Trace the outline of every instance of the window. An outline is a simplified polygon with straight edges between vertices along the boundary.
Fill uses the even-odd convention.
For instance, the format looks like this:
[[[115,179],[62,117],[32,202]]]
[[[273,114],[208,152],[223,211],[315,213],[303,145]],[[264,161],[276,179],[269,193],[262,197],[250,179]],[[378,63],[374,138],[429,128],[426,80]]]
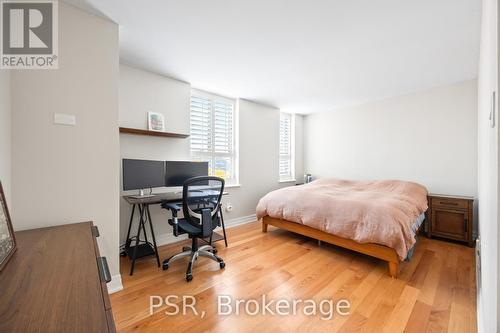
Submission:
[[[209,161],[209,174],[219,177],[224,178],[228,184],[237,184],[235,137],[235,104],[234,100],[206,93],[199,91],[193,90],[191,95],[190,114],[190,122],[191,156],[194,161]]]
[[[295,177],[294,172],[294,155],[293,157],[294,146],[293,142],[294,138],[294,123],[292,114],[286,113],[280,113],[280,126],[279,155],[279,173],[280,181],[293,181]]]

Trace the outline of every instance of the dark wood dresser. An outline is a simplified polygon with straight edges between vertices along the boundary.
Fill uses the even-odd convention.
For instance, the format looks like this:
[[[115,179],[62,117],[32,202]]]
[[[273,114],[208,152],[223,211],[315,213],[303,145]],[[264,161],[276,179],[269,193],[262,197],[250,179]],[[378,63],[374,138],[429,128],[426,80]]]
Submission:
[[[428,197],[429,207],[428,216],[429,220],[428,227],[428,237],[432,237],[436,236],[457,241],[466,242],[468,246],[474,247],[473,234],[473,207],[474,199],[470,197],[441,195],[431,193]]]
[[[116,332],[105,280],[110,279],[105,258],[100,257],[96,239],[99,230],[89,222],[60,226],[16,232],[17,250],[0,274],[0,332]]]

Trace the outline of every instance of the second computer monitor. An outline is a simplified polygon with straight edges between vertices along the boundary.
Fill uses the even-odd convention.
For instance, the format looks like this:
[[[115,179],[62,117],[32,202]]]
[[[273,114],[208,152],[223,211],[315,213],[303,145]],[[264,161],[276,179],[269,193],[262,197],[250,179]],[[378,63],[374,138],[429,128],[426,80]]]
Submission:
[[[165,183],[167,187],[179,186],[183,186],[183,183],[188,179],[199,176],[208,176],[208,162],[202,162],[180,161],[166,161],[166,172]]]

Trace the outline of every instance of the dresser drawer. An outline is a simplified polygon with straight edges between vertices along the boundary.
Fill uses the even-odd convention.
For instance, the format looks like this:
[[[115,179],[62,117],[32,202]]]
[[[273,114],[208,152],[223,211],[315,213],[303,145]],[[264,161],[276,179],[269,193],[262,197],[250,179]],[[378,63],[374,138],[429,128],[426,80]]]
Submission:
[[[431,206],[433,207],[451,209],[455,209],[468,210],[469,206],[469,200],[464,199],[454,198],[436,197],[438,198],[432,198],[431,201]]]
[[[92,234],[93,238],[94,248],[96,259],[96,263],[98,267],[99,275],[101,281],[100,285],[101,285],[102,294],[105,308],[106,311],[111,310],[111,304],[107,288],[107,284],[110,280],[106,277],[109,276],[109,269],[107,266],[106,257],[100,257],[99,249],[96,238],[99,237],[99,231],[97,226],[92,226]],[[109,315],[108,318],[109,320]]]

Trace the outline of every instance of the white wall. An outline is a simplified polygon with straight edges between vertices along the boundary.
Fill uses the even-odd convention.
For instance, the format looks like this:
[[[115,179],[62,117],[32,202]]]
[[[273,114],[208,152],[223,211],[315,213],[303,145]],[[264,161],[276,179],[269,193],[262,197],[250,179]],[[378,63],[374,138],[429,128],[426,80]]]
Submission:
[[[239,187],[228,188],[229,195],[224,197],[224,205],[230,203],[233,208],[232,212],[225,212],[225,219],[228,225],[254,218],[256,204],[262,195],[273,189],[294,183],[279,183],[278,167],[279,123],[279,109],[240,99],[237,104],[239,141]],[[186,83],[121,64],[120,69],[120,126],[146,128],[147,111],[164,113],[167,131],[176,131],[189,134],[189,103],[191,86]],[[161,138],[137,136],[121,134],[120,139],[121,158],[132,158],[166,160],[190,160],[189,139]],[[169,213],[157,206],[152,206],[151,211],[158,242],[165,243],[174,240],[171,228],[168,224]],[[297,180],[301,181],[303,172],[302,153],[302,117],[297,115],[296,124],[296,162]],[[120,205],[120,239],[122,244],[125,242],[131,207],[121,198]],[[156,192],[168,191],[164,188],[157,188]],[[122,191],[122,195],[136,192],[126,192]]]
[[[498,218],[498,166],[498,151],[499,147],[498,140],[498,107],[496,111],[497,125],[492,129],[489,121],[491,106],[492,92],[498,90],[498,2],[494,0],[483,0],[483,7],[480,61],[478,85],[479,89],[478,98],[479,102],[478,117],[478,191],[479,213],[479,232],[481,240],[480,247],[481,257],[481,277],[478,283],[480,287],[478,291],[478,332],[498,332],[499,328],[498,323],[498,268],[499,249],[498,244],[499,237]]]
[[[235,219],[255,214],[255,210],[258,200],[269,191],[279,187],[279,125],[280,117],[279,110],[275,108],[245,100],[238,100],[239,118],[239,180],[241,187],[231,189],[229,196],[224,200],[231,203],[234,211],[225,213],[226,219]]]
[[[119,67],[118,25],[92,15],[59,1],[59,70],[25,70],[12,72],[12,196],[14,229],[19,230],[93,220],[101,232],[98,240],[101,254],[107,257],[112,275],[119,274],[119,172],[118,93]],[[76,127],[53,125],[53,113],[67,113],[76,115]]]
[[[0,179],[1,180],[9,209],[11,210],[11,112],[10,89],[10,72],[7,70],[0,70]]]
[[[144,71],[124,64],[120,64],[120,126],[125,127],[140,128],[147,129],[147,111],[162,113],[165,118],[165,131],[170,132],[189,134],[189,113],[190,85],[186,83],[149,72]]]
[[[352,179],[401,179],[419,182],[427,187],[431,192],[461,195],[476,195],[477,171],[477,91],[475,80],[414,94],[389,99],[329,113],[312,115],[305,118],[305,170],[317,177],[334,177]]]
[[[119,101],[120,109],[119,118],[120,126],[136,128],[147,129],[147,111],[163,113],[165,121],[165,130],[170,132],[189,133],[189,117],[190,85],[186,83],[153,73],[134,68],[124,64],[120,64],[120,82]],[[123,158],[149,159],[156,160],[190,160],[189,139],[153,137],[124,134],[120,134],[120,166]],[[159,206],[152,206],[151,211],[155,233],[161,243],[162,235],[171,234],[171,228],[166,221],[167,215],[165,210],[161,210]],[[125,242],[131,207],[124,200],[120,199],[120,237],[121,245]],[[134,191],[125,192],[121,191],[122,195],[138,192]],[[166,191],[166,189],[158,188],[157,192]],[[120,181],[123,179],[120,172]],[[124,188],[120,183],[120,189]]]

